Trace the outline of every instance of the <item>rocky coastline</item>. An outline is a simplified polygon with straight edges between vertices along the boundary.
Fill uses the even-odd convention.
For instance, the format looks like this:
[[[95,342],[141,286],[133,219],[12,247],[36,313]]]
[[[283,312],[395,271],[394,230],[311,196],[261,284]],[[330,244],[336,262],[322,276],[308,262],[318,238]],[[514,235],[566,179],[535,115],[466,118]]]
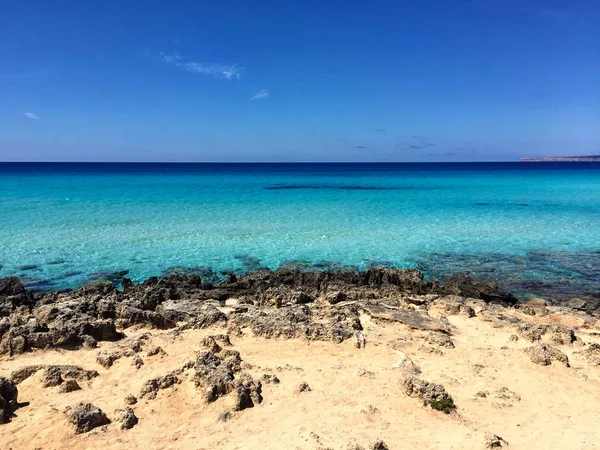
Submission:
[[[553,389],[570,376],[577,385],[584,373],[588,396],[600,401],[600,303],[575,298],[559,305],[540,298],[521,300],[492,283],[461,275],[444,281],[426,280],[419,270],[378,268],[361,271],[348,270],[307,272],[295,269],[261,270],[243,275],[230,273],[218,284],[199,275],[172,274],[135,284],[126,277],[114,282],[100,280],[69,292],[30,292],[17,277],[0,278],[0,435],[7,438],[11,448],[60,447],[91,448],[116,439],[115,448],[126,448],[148,438],[148,448],[209,448],[217,444],[224,448],[403,448],[392,425],[407,413],[396,416],[385,405],[416,410],[413,425],[454,430],[461,439],[412,435],[412,444],[433,448],[505,448],[527,448],[527,438],[513,428],[502,426],[504,410],[522,401],[512,385],[489,391],[501,376],[497,372],[512,359],[532,378],[552,377],[541,389]],[[352,403],[352,393],[322,384],[323,373],[362,392],[363,385],[392,392],[393,400],[369,391],[364,397],[380,403],[362,408],[359,416],[374,424],[373,430],[357,425],[356,432],[327,431],[318,424],[329,422],[303,402],[322,394],[324,399],[337,398],[328,414],[345,416]],[[288,413],[292,433],[281,437],[277,423],[271,433],[236,429],[235,423],[269,419]],[[176,430],[188,422],[215,437],[191,441]],[[163,401],[165,410],[177,416],[166,425],[155,413]],[[497,415],[497,420],[476,420],[479,406]],[[515,383],[521,387],[529,378],[512,373]],[[54,429],[57,435],[41,434],[40,426]],[[479,382],[459,381],[471,373]],[[461,440],[470,434],[474,440],[472,446]],[[477,354],[486,364],[470,361]],[[385,420],[380,418],[382,407],[389,413]],[[492,406],[480,404],[493,396]],[[496,365],[497,354],[502,356],[501,366]],[[108,395],[105,389],[123,393]],[[358,367],[346,362],[360,360]],[[293,406],[304,405],[301,413]],[[560,366],[560,373],[548,372]]]

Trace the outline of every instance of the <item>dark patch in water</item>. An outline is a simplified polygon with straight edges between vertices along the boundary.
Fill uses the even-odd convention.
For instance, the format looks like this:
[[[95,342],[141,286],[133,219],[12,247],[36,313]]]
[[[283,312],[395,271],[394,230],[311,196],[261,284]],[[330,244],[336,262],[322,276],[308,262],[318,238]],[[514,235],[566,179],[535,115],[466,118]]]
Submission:
[[[47,262],[48,265],[58,265],[63,264],[67,261],[63,259],[58,259],[56,260],[55,260]]]
[[[578,296],[600,296],[600,273],[597,268],[600,267],[600,252],[596,251],[585,252],[547,251],[532,251],[523,256],[508,255],[494,253],[472,254],[440,253],[425,254],[417,260],[416,266],[428,276],[451,277],[462,273],[497,282],[503,289],[525,297],[535,295],[555,301],[565,301]]]
[[[266,267],[261,264],[259,258],[255,257],[245,254],[239,254],[234,256],[234,258],[240,261],[243,267],[243,272],[254,272],[266,269]]]
[[[530,205],[528,204],[523,203],[511,204],[502,205],[504,204],[498,204],[482,202],[480,203],[476,203],[476,206],[516,206],[527,207]]]
[[[394,268],[395,266],[393,262],[392,261],[382,260],[365,260],[364,262],[367,268]]]
[[[112,283],[115,285],[120,285],[121,279],[129,273],[129,270],[112,271],[102,271],[89,274],[87,278],[86,283],[90,283],[98,281],[107,281]]]
[[[37,265],[32,264],[30,265],[25,265],[17,267],[18,270],[25,271],[36,270],[40,270]]]
[[[207,266],[186,267],[182,266],[174,266],[176,267],[171,267],[164,270],[161,275],[164,277],[175,275],[199,275],[203,283],[208,284],[214,284],[221,281],[222,277],[220,277],[218,273],[214,272],[213,269]]]
[[[341,185],[337,186],[333,185],[274,185],[265,187],[266,190],[333,190],[356,191],[389,191],[412,190],[419,189],[410,186],[404,187],[386,187],[370,186],[348,185]]]

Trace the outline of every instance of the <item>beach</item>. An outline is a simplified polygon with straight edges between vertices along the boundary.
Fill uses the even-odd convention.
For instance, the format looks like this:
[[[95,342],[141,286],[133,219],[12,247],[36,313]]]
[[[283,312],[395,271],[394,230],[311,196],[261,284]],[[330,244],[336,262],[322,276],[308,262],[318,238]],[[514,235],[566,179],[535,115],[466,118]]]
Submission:
[[[419,271],[380,268],[361,272],[262,271],[243,276],[229,275],[221,284],[204,284],[199,276],[175,275],[135,285],[125,278],[119,291],[109,282],[100,282],[66,293],[31,294],[14,278],[0,280],[1,328],[0,383],[13,384],[19,393],[0,428],[4,448],[214,448],[235,449],[258,448],[336,449],[387,448],[595,448],[600,440],[595,423],[600,390],[600,333],[598,304],[575,299],[561,306],[536,297],[523,302],[493,284],[461,276],[443,283],[425,280]]]

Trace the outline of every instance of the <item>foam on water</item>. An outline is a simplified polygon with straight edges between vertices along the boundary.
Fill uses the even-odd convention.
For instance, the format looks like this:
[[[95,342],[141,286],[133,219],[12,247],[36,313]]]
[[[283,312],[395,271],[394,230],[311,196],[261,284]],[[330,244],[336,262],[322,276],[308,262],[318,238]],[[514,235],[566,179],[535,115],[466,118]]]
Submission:
[[[19,275],[33,283],[43,280],[42,288],[66,288],[78,286],[94,272],[125,270],[137,282],[171,267],[209,266],[216,271],[248,268],[249,257],[255,266],[278,267],[283,261],[298,260],[309,262],[329,261],[363,268],[375,261],[388,265],[424,268],[429,275],[441,275],[461,269],[453,261],[463,261],[465,268],[478,275],[476,258],[495,258],[496,266],[518,256],[530,262],[533,252],[545,251],[579,259],[593,256],[600,247],[600,164],[517,164],[290,165],[164,165],[0,164],[0,276]],[[538,267],[527,279],[556,282],[556,268],[541,272]],[[593,287],[595,271],[585,274],[569,269],[558,277],[580,277]],[[481,276],[496,276],[487,264]]]

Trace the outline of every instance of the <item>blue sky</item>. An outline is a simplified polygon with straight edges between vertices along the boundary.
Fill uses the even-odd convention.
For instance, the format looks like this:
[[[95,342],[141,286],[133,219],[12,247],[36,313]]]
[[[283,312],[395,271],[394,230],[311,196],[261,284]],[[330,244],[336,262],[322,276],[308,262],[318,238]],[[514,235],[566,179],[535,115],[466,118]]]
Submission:
[[[0,160],[89,161],[466,161],[512,160],[521,156],[600,154],[600,0],[480,0],[346,1],[280,0],[128,1],[4,0],[0,9]]]

